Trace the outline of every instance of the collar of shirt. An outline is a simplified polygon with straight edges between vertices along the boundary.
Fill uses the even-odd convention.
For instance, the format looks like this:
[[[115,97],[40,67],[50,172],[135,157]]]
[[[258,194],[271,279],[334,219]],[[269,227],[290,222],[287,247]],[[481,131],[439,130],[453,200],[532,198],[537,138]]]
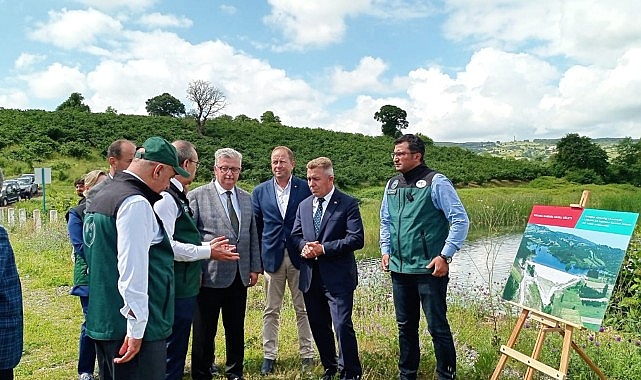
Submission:
[[[325,211],[328,205],[328,204],[332,197],[335,189],[334,185],[328,194],[327,194],[323,197],[324,201],[322,205],[323,209],[323,213]],[[318,206],[318,197],[314,197],[313,202],[313,212],[315,212]]]
[[[232,198],[235,198],[236,196],[236,192],[235,185],[232,189],[228,190],[224,189],[215,179],[214,182],[216,188],[219,195],[220,196],[226,195],[227,190],[232,192]]]
[[[184,191],[184,187],[180,181],[174,177],[170,179],[171,183],[175,185],[180,191]]]

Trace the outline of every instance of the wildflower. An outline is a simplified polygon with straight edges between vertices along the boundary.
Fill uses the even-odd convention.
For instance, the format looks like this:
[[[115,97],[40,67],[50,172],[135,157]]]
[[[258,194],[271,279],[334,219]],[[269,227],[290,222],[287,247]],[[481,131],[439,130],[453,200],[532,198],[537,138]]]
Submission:
[[[598,341],[596,341],[594,342],[595,346],[599,347],[600,346],[600,342]]]
[[[637,346],[641,346],[641,340],[636,340],[635,345]]]
[[[621,341],[621,336],[617,335],[616,334],[615,339],[618,343],[619,342]]]
[[[605,330],[603,326],[600,326],[599,331],[600,332],[604,332],[604,330]]]
[[[590,341],[594,341],[594,335],[592,334],[590,334],[588,338]]]

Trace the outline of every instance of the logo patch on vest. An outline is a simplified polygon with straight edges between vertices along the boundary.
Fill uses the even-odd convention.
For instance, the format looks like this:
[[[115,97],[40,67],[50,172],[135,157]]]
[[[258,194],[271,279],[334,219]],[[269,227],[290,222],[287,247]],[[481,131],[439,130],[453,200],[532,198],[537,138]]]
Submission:
[[[418,188],[422,188],[426,187],[427,183],[425,180],[422,179],[416,182],[416,187]]]
[[[83,224],[83,236],[84,244],[90,247],[92,246],[95,240],[96,233],[95,232],[95,225],[93,217],[89,216],[88,216]]]
[[[391,190],[396,189],[399,183],[399,179],[395,180],[391,183],[390,188]]]

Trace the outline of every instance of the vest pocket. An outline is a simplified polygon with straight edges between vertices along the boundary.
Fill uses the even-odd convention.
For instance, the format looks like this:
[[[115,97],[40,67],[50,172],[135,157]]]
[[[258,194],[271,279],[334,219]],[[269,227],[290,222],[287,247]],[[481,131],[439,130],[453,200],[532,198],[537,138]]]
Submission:
[[[421,239],[421,242],[425,259],[429,263],[431,259],[429,253],[425,237],[425,235],[424,231],[421,231],[420,235]]]

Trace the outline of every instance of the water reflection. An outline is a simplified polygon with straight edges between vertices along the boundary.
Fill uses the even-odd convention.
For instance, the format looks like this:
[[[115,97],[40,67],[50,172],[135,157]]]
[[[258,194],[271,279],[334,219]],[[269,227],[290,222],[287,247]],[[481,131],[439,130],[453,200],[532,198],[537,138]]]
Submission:
[[[509,275],[510,268],[518,250],[522,234],[511,234],[476,240],[472,242],[466,242],[463,247],[455,256],[450,266],[450,286],[464,292],[469,289],[468,295],[477,294],[480,290],[487,291],[491,280],[493,293],[501,293]],[[359,261],[358,265],[359,275],[359,285],[364,286],[386,286],[389,282],[389,276],[380,269],[380,258],[370,258]]]

